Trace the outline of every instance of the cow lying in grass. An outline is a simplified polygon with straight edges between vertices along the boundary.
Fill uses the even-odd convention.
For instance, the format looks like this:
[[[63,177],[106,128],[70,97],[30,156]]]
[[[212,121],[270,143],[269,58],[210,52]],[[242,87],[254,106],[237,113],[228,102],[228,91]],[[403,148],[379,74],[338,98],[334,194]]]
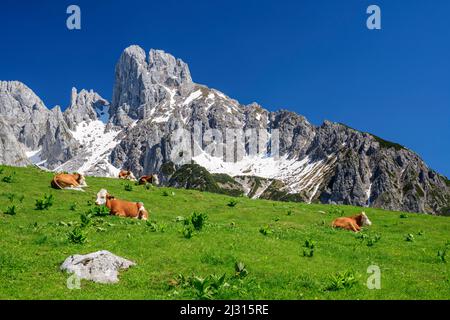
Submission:
[[[119,173],[119,179],[134,181],[138,181],[137,180],[132,172],[128,170],[121,170]]]
[[[148,220],[148,213],[144,207],[144,204],[141,202],[132,202],[116,199],[108,193],[106,189],[101,189],[97,195],[96,205],[104,205],[110,210],[110,214],[122,217],[127,217],[144,220]]]
[[[142,185],[151,184],[156,186],[159,185],[159,180],[157,175],[155,174],[151,174],[153,175],[148,175],[140,177],[139,181],[139,185]]]
[[[76,173],[72,174],[60,173],[61,174],[56,174],[53,178],[51,182],[51,186],[56,189],[68,189],[70,190],[85,191],[81,188],[87,187],[87,185],[84,176],[80,174]]]
[[[370,226],[372,223],[368,218],[364,211],[360,213],[360,214],[349,217],[341,217],[336,219],[332,222],[332,226],[335,228],[340,228],[348,230],[355,232],[357,232],[361,231],[361,227],[366,226]]]

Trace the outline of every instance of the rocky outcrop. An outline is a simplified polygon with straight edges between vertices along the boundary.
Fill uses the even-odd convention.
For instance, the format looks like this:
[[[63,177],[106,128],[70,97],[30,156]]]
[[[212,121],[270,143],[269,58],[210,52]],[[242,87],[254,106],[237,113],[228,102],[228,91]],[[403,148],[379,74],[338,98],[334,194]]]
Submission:
[[[132,266],[135,266],[135,263],[115,255],[108,251],[104,250],[84,255],[73,255],[67,258],[63,263],[60,268],[63,271],[74,274],[79,279],[85,279],[99,283],[108,284],[119,282],[118,275],[119,271],[128,269]]]
[[[100,95],[92,90],[88,91],[82,90],[78,93],[76,88],[72,88],[71,100],[70,105],[64,113],[64,119],[70,130],[75,130],[77,125],[83,122],[88,122],[98,120],[104,120],[105,122],[109,121],[109,113],[108,115],[109,102],[101,97]]]

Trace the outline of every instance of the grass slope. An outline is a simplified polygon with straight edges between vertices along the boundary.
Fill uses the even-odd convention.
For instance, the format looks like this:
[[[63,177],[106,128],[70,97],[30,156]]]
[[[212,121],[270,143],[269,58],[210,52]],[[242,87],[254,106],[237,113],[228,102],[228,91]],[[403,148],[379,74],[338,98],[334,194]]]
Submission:
[[[338,216],[354,214],[362,209],[348,206],[309,205],[300,203],[286,203],[238,198],[235,207],[227,205],[233,198],[221,195],[188,190],[134,186],[132,191],[125,191],[125,182],[116,179],[87,178],[89,188],[84,192],[51,190],[49,186],[51,174],[32,168],[19,168],[3,167],[0,171],[0,293],[0,299],[192,299],[197,298],[240,299],[448,299],[450,290],[450,267],[436,255],[450,239],[450,222],[449,218],[393,212],[364,208],[374,224],[360,236],[343,230],[333,230],[329,223]],[[98,250],[106,250],[136,262],[137,266],[121,273],[119,284],[105,285],[82,281],[80,290],[69,290],[66,286],[68,275],[58,270],[59,266],[69,255],[90,253]],[[144,202],[158,226],[156,232],[144,222],[110,216],[92,219],[91,226],[87,227],[87,244],[71,244],[66,236],[80,221],[80,215],[89,210],[98,190],[104,187],[118,198]],[[175,221],[177,216],[188,217],[193,211],[208,214],[207,224],[190,239],[185,238],[181,232],[184,223]],[[194,275],[203,278],[211,274],[226,275],[226,285],[208,295],[208,286],[202,286],[200,278],[187,284],[178,280],[179,273],[187,277]],[[381,269],[381,290],[369,290],[366,285],[369,265],[378,265]],[[329,287],[336,281],[335,273],[354,272],[355,283],[345,288]],[[45,211],[35,210],[35,200],[43,198],[44,194],[54,195],[54,205]],[[248,272],[247,277],[235,278],[235,262],[243,262]],[[312,240],[315,244],[312,258],[303,255],[305,240]],[[16,206],[17,215],[4,214],[13,202]],[[406,241],[407,234],[414,236],[414,241]],[[12,181],[2,179],[13,174]],[[76,203],[76,211],[69,209]]]

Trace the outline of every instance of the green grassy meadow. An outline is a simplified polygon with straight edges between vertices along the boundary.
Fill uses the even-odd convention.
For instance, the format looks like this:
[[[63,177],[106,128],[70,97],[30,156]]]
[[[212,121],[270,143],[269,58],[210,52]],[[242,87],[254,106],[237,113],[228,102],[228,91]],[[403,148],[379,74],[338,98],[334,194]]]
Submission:
[[[355,214],[363,210],[359,207],[279,202],[238,198],[189,190],[137,186],[132,183],[132,189],[124,187],[129,183],[117,179],[87,178],[88,187],[85,192],[50,189],[51,174],[34,168],[14,168],[0,166],[0,299],[302,299],[450,299],[450,218],[363,208],[374,224],[358,235],[342,230],[335,230],[330,227],[331,221],[338,216]],[[59,267],[69,255],[90,253],[98,250],[106,250],[137,263],[135,267],[120,273],[120,283],[107,285],[82,280],[80,290],[69,290],[65,284],[69,275],[60,271]],[[144,202],[153,223],[111,216],[93,217],[82,230],[88,241],[83,244],[70,242],[68,234],[81,224],[81,215],[92,209],[97,192],[104,187],[116,198]],[[195,230],[191,238],[186,238],[186,228],[179,217],[188,217],[194,212],[207,214],[207,219],[201,231]],[[369,265],[378,265],[381,271],[381,289],[369,290],[366,285]],[[47,210],[36,210],[36,200],[43,199],[44,194],[53,195],[55,203]],[[224,276],[223,282],[217,288],[201,281],[211,275]],[[235,265],[238,261],[244,264],[246,271],[236,274]],[[8,209],[15,205],[15,214]],[[232,200],[236,201],[235,207],[229,205]]]

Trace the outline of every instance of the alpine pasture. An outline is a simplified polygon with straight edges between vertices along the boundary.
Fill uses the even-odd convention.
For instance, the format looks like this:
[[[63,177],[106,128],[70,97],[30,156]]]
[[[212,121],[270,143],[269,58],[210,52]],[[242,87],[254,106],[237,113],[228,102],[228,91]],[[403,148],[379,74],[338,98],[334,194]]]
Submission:
[[[116,179],[87,177],[86,192],[50,189],[52,174],[33,167],[21,168],[1,166],[0,171],[0,299],[352,299],[450,299],[450,218],[388,211],[379,209],[256,200],[188,190],[136,185],[132,182]],[[67,286],[68,274],[60,271],[59,266],[69,255],[90,253],[99,250],[107,250],[119,256],[134,261],[137,265],[120,274],[120,283],[110,285],[100,284],[82,280],[80,289],[71,290]],[[150,215],[148,222],[111,216],[102,208],[94,205],[97,192],[104,187],[118,199],[143,202]],[[331,228],[331,221],[340,216],[349,216],[362,211],[366,212],[373,224],[358,234]],[[370,290],[365,283],[372,274],[367,272],[369,266],[378,266],[381,272],[381,288]]]

